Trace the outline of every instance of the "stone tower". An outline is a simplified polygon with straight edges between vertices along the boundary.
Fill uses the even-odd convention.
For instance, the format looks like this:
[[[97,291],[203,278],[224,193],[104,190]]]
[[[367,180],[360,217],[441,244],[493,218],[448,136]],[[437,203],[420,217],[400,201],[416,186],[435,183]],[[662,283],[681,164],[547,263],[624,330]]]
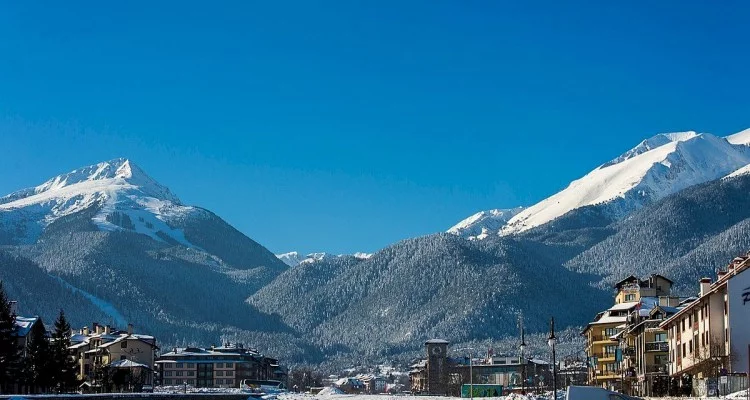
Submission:
[[[448,341],[440,339],[432,339],[425,342],[427,354],[427,390],[429,395],[446,395],[447,389],[448,372],[447,359],[447,351]]]

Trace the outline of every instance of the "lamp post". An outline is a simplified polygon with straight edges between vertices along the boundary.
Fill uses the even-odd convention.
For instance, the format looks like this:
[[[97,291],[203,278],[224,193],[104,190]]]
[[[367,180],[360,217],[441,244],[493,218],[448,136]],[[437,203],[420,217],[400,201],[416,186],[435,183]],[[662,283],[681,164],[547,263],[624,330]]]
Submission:
[[[556,400],[556,356],[555,351],[556,339],[554,331],[554,318],[552,316],[550,326],[550,335],[548,339],[548,344],[551,348],[552,354],[552,377],[553,387],[552,396],[552,400]]]
[[[524,329],[522,324],[521,329],[521,340],[520,349],[522,366],[522,389],[521,394],[523,395],[527,394],[525,392],[526,368],[526,364],[525,355],[524,353],[526,345],[524,335]]]
[[[457,351],[469,350],[469,362],[470,394],[470,398],[473,399],[473,354],[474,348],[469,347],[467,348],[461,348],[454,350]]]

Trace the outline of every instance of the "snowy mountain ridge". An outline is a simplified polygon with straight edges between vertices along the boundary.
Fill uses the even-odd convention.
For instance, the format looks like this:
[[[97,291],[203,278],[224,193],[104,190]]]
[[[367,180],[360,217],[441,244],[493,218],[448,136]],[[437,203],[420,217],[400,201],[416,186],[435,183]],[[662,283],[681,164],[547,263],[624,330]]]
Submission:
[[[335,255],[323,252],[310,253],[303,256],[297,251],[288,252],[275,255],[288,266],[293,267],[301,264],[318,262],[327,259],[347,256],[351,256],[362,260],[370,258],[373,254],[369,253],[357,252],[349,255],[345,254],[341,254]]]
[[[490,234],[498,232],[510,219],[523,210],[523,206],[509,209],[494,209],[485,211],[481,211],[461,221],[446,231],[471,240],[478,239],[484,239]]]
[[[24,232],[23,237],[17,238],[22,243],[34,243],[45,228],[60,218],[89,209],[97,210],[91,221],[99,228],[108,231],[126,229],[147,235],[158,241],[174,241],[189,247],[195,247],[186,240],[182,231],[171,228],[167,222],[171,218],[181,218],[197,209],[183,206],[178,198],[167,188],[154,180],[128,159],[119,158],[74,170],[50,179],[38,186],[21,190],[0,198],[0,228],[9,228]]]
[[[683,132],[659,134],[645,140],[620,156],[598,167],[581,178],[573,181],[564,189],[530,207],[522,209],[505,222],[503,214],[492,223],[494,209],[474,214],[447,231],[471,239],[482,239],[493,233],[502,235],[517,234],[550,222],[576,209],[587,206],[602,206],[612,218],[618,219],[643,206],[694,185],[722,178],[750,164],[750,129],[744,131],[722,138],[707,133]]]

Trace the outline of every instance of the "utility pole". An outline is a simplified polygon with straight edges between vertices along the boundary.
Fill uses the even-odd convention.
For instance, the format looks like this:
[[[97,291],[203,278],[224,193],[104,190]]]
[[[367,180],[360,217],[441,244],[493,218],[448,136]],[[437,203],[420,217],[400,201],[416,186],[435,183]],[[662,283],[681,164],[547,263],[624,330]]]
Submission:
[[[522,363],[522,389],[521,394],[524,395],[526,394],[525,390],[526,378],[526,362],[525,355],[524,351],[526,346],[524,334],[523,315],[521,314],[519,318],[521,320],[519,321],[521,332],[521,341],[520,348],[521,358],[520,362]]]
[[[556,339],[554,331],[554,318],[552,316],[550,326],[550,335],[548,339],[548,344],[551,348],[552,352],[552,377],[553,387],[552,396],[552,400],[556,400],[556,358],[555,349]]]

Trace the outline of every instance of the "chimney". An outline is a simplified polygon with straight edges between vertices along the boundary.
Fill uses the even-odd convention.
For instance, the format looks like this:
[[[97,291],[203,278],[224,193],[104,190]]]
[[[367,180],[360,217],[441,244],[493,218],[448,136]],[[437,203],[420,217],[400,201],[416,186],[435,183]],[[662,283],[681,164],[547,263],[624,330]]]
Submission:
[[[86,326],[84,326],[82,330],[82,334],[85,335],[89,335],[89,331],[90,332],[88,327]]]
[[[110,325],[106,325],[104,328],[104,334],[109,334],[111,333],[111,329]]]
[[[128,323],[127,328],[128,335],[132,335],[133,333],[133,325],[132,323]]]
[[[10,308],[10,314],[12,315],[16,314],[17,308],[17,301],[11,301],[9,302]]]
[[[722,279],[727,273],[727,272],[723,270],[719,270],[718,272],[717,270],[717,281]]]
[[[703,278],[701,279],[700,280],[700,295],[701,297],[705,295],[710,290],[711,284],[711,279],[709,278]]]
[[[95,334],[99,334],[101,333],[100,326],[97,322],[93,322],[92,327],[92,333]]]

